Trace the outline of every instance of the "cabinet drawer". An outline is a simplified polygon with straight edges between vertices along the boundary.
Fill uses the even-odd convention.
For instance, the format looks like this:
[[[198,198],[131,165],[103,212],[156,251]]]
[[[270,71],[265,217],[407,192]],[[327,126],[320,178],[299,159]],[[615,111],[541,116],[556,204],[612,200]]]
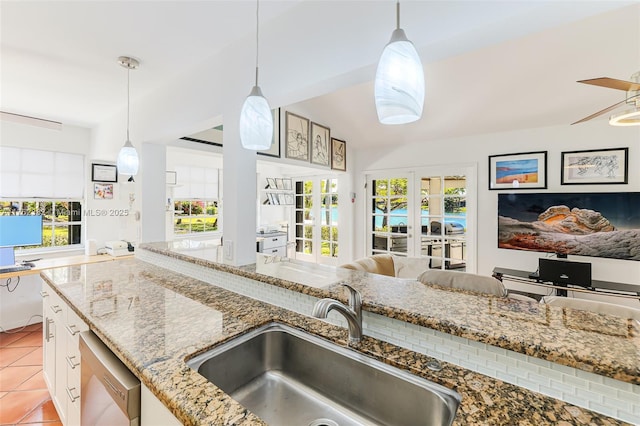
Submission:
[[[277,247],[265,249],[262,250],[262,253],[268,255],[275,255],[283,257],[286,257],[286,246],[279,246],[281,247]]]
[[[267,254],[267,249],[269,249],[282,246],[286,246],[287,240],[287,235],[280,235],[282,236],[264,237],[262,244],[262,252]]]

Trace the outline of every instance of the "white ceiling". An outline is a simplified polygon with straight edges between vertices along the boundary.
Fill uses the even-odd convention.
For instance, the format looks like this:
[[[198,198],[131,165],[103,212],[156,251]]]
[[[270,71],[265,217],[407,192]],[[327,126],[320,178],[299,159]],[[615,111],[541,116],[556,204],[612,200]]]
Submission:
[[[394,1],[264,0],[260,4],[261,34],[260,85],[273,106],[287,106],[313,115],[313,119],[340,131],[340,136],[361,147],[569,123],[623,99],[621,92],[576,84],[575,80],[604,76],[625,79],[640,68],[640,3],[636,1],[482,1],[403,1],[401,25],[420,52],[425,68],[427,91],[423,120],[407,126],[380,126],[376,120],[371,82],[379,54],[395,26]],[[204,129],[201,124],[223,113],[227,104],[240,104],[252,85],[255,42],[255,1],[0,1],[0,110],[87,127],[120,126],[126,103],[126,72],[115,62],[119,55],[141,58],[141,69],[132,72],[132,121],[139,140],[170,139]]]

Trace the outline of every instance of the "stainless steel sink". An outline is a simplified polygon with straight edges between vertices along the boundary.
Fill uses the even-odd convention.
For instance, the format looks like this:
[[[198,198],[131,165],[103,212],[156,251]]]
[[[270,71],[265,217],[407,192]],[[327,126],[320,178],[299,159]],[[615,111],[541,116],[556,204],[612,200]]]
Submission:
[[[188,365],[271,425],[330,426],[363,425],[451,425],[460,401],[460,395],[449,389],[315,336],[278,323],[271,323],[223,344],[188,361]]]

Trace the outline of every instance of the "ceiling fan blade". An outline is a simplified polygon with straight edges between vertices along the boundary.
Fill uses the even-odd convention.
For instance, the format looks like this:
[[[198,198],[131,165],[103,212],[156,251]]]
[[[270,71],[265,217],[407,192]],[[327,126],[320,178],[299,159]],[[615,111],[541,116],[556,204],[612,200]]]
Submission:
[[[627,102],[628,100],[636,98],[640,96],[640,94],[638,94],[630,97],[608,107],[604,109],[573,123],[571,123],[571,125],[581,123],[587,121],[591,119],[599,116],[615,109],[619,106]]]
[[[640,83],[633,82],[603,77],[604,78],[599,78],[577,81],[581,83],[593,85],[626,91],[633,90],[633,91],[640,90]]]

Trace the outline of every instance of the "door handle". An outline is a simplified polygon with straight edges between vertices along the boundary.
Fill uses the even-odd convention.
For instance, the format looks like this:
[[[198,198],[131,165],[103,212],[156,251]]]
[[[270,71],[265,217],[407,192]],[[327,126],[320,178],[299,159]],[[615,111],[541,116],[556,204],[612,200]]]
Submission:
[[[71,369],[75,369],[80,363],[75,362],[74,359],[77,357],[75,356],[68,356],[67,355],[66,360]]]
[[[51,338],[55,337],[51,335],[50,330],[50,323],[51,325],[54,321],[52,319],[48,318],[46,318],[45,327],[45,338],[47,342],[49,342]]]
[[[77,389],[74,387],[70,389],[71,388],[66,387],[65,389],[68,396],[71,401],[72,402],[76,402],[74,401],[81,397],[79,396],[81,395],[75,396],[71,393]]]

